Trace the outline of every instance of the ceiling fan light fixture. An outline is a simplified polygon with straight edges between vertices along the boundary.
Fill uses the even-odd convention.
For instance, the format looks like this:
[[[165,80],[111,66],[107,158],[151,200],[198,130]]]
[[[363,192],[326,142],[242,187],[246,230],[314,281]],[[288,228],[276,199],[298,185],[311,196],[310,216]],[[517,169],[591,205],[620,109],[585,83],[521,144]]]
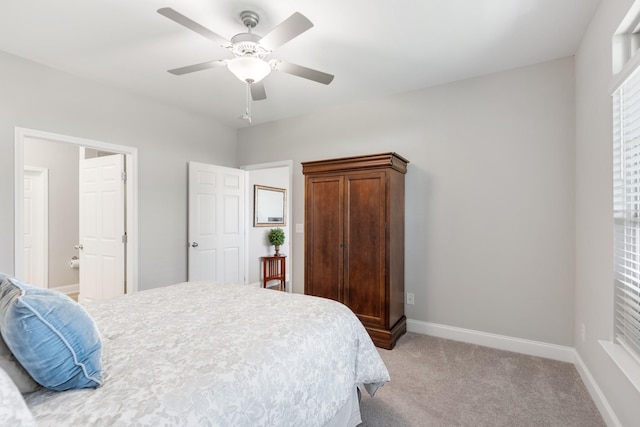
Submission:
[[[258,58],[249,56],[242,57],[237,57],[228,61],[227,66],[230,71],[239,79],[244,82],[251,83],[255,83],[260,81],[266,77],[271,71],[271,66],[266,62]]]

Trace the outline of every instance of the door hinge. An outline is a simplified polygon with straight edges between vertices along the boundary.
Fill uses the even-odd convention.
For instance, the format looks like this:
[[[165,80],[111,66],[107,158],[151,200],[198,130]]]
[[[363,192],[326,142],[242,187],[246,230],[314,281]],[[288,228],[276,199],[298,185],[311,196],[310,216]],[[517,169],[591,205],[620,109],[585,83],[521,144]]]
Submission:
[[[127,234],[126,233],[122,235],[122,243],[125,244],[126,244],[128,240],[127,238]]]
[[[126,172],[122,172],[121,175],[121,177],[122,181],[126,182],[127,180],[127,174]]]

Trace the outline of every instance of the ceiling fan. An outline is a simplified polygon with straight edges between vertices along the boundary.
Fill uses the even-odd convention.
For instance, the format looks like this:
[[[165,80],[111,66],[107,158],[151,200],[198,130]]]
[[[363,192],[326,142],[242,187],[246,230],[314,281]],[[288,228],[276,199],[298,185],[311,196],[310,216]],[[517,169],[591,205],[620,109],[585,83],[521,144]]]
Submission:
[[[244,11],[239,15],[248,32],[237,34],[228,40],[183,15],[171,8],[167,7],[159,9],[158,13],[203,36],[233,53],[233,58],[215,60],[169,70],[173,75],[181,75],[202,70],[219,67],[226,67],[242,81],[247,83],[250,89],[252,99],[256,101],[266,99],[266,94],[262,80],[273,70],[279,71],[311,80],[327,85],[333,80],[334,76],[320,71],[276,59],[267,60],[266,57],[274,50],[311,28],[313,24],[304,16],[297,12],[292,15],[273,29],[266,35],[262,37],[251,32],[259,22],[259,17],[257,13],[250,11]]]

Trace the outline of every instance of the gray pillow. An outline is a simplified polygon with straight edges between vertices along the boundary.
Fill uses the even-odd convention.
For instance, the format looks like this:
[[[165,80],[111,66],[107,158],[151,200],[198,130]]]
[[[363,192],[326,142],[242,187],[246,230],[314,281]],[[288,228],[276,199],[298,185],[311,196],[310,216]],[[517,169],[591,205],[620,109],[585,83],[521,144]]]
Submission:
[[[33,380],[33,379],[17,360],[8,348],[1,335],[0,336],[0,368],[5,371],[18,388],[21,393],[29,393],[38,390],[41,386]]]
[[[41,386],[33,380],[33,379],[12,354],[0,334],[0,366],[13,381],[22,394],[32,392],[40,388]],[[0,283],[6,278],[10,278],[13,276],[0,272]]]

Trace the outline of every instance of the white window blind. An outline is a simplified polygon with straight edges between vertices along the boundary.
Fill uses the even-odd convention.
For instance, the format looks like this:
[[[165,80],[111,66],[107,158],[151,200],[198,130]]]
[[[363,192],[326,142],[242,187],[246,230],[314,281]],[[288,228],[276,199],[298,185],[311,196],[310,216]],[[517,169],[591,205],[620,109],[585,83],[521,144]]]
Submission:
[[[613,198],[615,233],[615,332],[617,341],[640,362],[640,72],[637,68],[613,94],[614,114],[613,120],[614,138],[614,161]]]

